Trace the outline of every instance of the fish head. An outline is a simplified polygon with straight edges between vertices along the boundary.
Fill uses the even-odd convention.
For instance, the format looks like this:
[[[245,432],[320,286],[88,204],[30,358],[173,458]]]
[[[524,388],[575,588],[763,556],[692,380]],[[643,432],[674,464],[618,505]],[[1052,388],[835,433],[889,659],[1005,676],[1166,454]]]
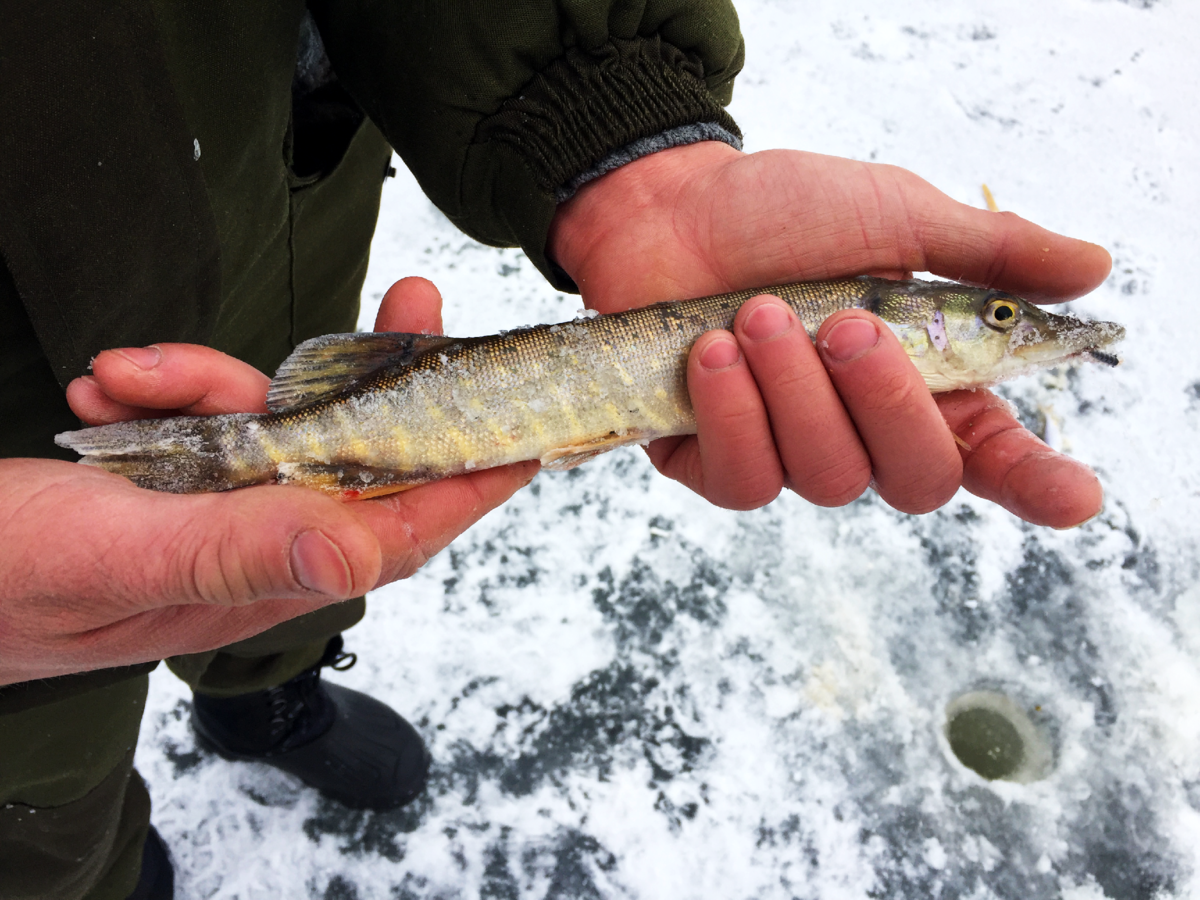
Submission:
[[[875,310],[892,327],[933,392],[982,386],[1084,357],[1115,366],[1119,359],[1107,349],[1124,337],[1124,328],[1116,323],[1085,320],[1049,312],[1017,296],[1002,291],[947,284],[917,282],[917,286],[880,299]]]

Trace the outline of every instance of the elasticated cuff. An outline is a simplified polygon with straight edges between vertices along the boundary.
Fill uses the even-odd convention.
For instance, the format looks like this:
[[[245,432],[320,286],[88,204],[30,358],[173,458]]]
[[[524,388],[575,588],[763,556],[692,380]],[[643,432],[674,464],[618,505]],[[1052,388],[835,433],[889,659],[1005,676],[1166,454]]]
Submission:
[[[551,194],[617,149],[678,126],[709,122],[740,138],[736,124],[706,88],[701,65],[658,38],[640,41],[612,41],[595,55],[572,49],[536,76],[519,97],[506,101],[498,111],[480,124],[478,141],[507,143],[516,149],[529,167],[539,188]]]
[[[696,59],[657,38],[633,41],[613,40],[596,52],[586,53],[573,48],[542,71],[521,92],[480,124],[474,144],[479,153],[470,155],[463,185],[466,197],[474,187],[499,211],[515,238],[541,272],[560,290],[578,290],[564,272],[547,258],[545,247],[550,224],[559,199],[587,180],[650,152],[656,137],[662,141],[661,149],[700,139],[717,139],[740,145],[740,129],[705,85],[702,66]],[[471,155],[485,171],[472,170]]]
[[[576,176],[556,191],[555,202],[562,203],[569,199],[585,184],[640,158],[663,150],[705,141],[716,141],[725,143],[738,150],[742,150],[742,141],[740,137],[726,130],[716,123],[703,122],[672,128],[649,137],[639,139],[609,154],[592,167]]]

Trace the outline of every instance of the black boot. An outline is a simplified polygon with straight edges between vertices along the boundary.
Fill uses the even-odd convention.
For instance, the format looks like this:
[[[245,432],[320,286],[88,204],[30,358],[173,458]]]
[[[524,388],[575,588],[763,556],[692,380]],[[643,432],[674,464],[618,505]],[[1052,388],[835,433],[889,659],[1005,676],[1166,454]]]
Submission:
[[[359,692],[320,682],[320,669],[326,665],[342,671],[354,664],[354,656],[343,652],[341,635],[331,639],[321,660],[315,666],[276,688],[223,699],[199,694],[193,696],[192,723],[200,744],[228,759],[263,762],[290,773],[327,796],[351,807],[384,810],[397,808],[414,799],[424,787],[430,760],[424,742],[413,727],[389,707]]]
[[[154,827],[150,826],[144,845],[141,870],[139,881],[127,900],[174,900],[174,871],[170,857],[164,842]]]

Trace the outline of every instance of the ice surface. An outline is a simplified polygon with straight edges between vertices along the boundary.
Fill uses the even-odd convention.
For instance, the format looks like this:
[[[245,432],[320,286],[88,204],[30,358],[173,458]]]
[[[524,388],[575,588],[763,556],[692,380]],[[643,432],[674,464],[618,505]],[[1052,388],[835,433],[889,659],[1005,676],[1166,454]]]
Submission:
[[[1198,233],[1196,5],[1177,2],[800,2],[741,0],[749,58],[732,107],[752,150],[783,145],[908,166],[959,200],[982,207],[985,180],[1003,208],[1112,249],[1113,278],[1073,311],[1127,325],[1122,366],[1044,372],[1003,389],[1032,428],[1052,421],[1054,440],[1099,471],[1109,498],[1102,517],[1070,533],[1029,527],[966,494],[930,517],[899,516],[870,496],[840,511],[817,510],[790,496],[754,514],[717,511],[653,473],[639,450],[623,449],[563,475],[545,474],[407,582],[376,593],[365,624],[346,634],[359,666],[332,678],[387,700],[417,723],[435,754],[431,789],[413,809],[391,814],[351,813],[265,767],[227,764],[197,750],[186,724],[185,689],[164,670],[156,672],[137,760],[155,799],[155,819],[178,863],[180,897],[468,898],[1135,898],[1196,896],[1200,846],[1200,515],[1200,362],[1190,266]],[[483,248],[458,235],[404,177],[388,183],[365,295],[367,328],[386,286],[405,274],[432,277],[448,300],[447,331],[463,335],[569,317],[578,300],[553,293],[518,252]],[[954,761],[942,731],[946,703],[971,690],[1000,691],[1027,710],[1054,747],[1051,774],[1028,784],[986,782]]]

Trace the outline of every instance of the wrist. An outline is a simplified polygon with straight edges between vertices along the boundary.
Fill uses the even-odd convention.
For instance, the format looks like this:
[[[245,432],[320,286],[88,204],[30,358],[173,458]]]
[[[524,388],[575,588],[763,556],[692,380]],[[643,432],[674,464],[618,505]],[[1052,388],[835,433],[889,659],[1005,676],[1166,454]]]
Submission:
[[[649,242],[681,227],[680,212],[687,227],[695,224],[688,214],[694,212],[692,198],[698,196],[714,173],[732,160],[745,154],[720,141],[703,141],[660,151],[640,158],[583,185],[573,197],[558,206],[547,238],[547,255],[571,277],[586,296],[607,286],[598,282],[605,272],[612,271],[611,259],[630,259]]]

